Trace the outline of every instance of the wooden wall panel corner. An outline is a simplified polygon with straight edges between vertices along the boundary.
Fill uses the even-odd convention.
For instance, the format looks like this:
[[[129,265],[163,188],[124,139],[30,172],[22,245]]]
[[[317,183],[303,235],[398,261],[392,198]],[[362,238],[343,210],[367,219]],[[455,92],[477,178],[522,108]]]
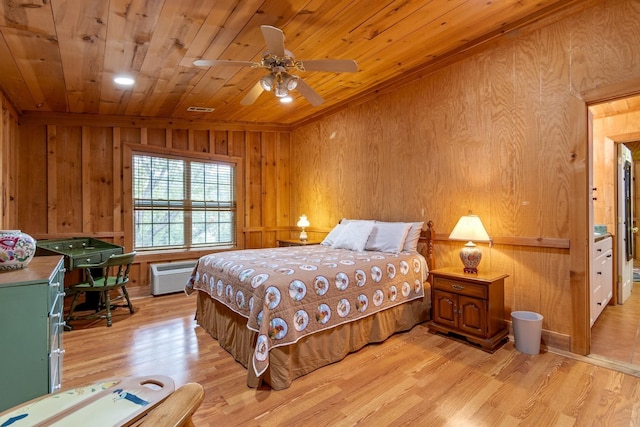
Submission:
[[[20,130],[20,136],[16,142],[17,161],[15,167],[17,179],[16,202],[16,221],[14,225],[18,228],[30,234],[48,233],[48,212],[50,203],[57,204],[59,201],[49,200],[47,187],[48,177],[47,130],[46,126],[36,126],[28,127],[22,126]]]
[[[1,216],[0,225],[5,229],[12,229],[16,228],[17,215],[16,216],[17,205],[16,201],[17,183],[17,148],[19,133],[18,115],[1,93],[0,96],[0,177],[2,184],[1,189],[0,202]]]

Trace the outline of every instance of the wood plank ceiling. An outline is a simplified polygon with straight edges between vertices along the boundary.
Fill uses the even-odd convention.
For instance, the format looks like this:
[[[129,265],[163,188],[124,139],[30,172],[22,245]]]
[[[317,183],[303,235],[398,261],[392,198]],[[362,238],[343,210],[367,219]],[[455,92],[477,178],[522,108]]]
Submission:
[[[462,55],[470,48],[560,9],[588,3],[581,0],[198,0],[1,0],[0,5],[0,89],[20,112],[35,111],[83,113],[275,124],[296,124],[331,111],[339,106],[368,96],[397,82],[433,68],[436,63]],[[302,72],[297,73],[327,101],[315,108],[295,91],[292,104],[280,104],[272,93],[263,93],[252,106],[243,106],[239,102],[267,70],[231,66],[200,68],[193,65],[195,59],[229,59],[243,61],[259,61],[266,48],[259,25],[271,25],[282,29],[286,36],[285,46],[299,59],[355,59],[359,65],[356,73]],[[129,90],[113,85],[113,77],[119,73],[131,74],[137,81]],[[188,112],[190,106],[215,108],[211,113]]]
[[[634,96],[630,97],[607,102],[591,106],[591,110],[594,118],[608,117],[636,111],[640,111],[640,96]]]

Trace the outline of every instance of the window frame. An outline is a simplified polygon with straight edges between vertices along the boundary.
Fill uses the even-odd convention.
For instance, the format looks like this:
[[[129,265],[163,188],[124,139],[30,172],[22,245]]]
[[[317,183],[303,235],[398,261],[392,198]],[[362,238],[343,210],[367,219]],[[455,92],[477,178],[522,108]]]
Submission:
[[[242,158],[231,156],[227,156],[158,147],[141,146],[141,144],[125,143],[123,151],[123,163],[126,173],[123,181],[125,186],[123,193],[124,197],[125,243],[128,247],[134,248],[135,240],[135,209],[133,197],[133,155],[155,156],[188,161],[205,162],[216,162],[228,164],[234,168],[235,216],[234,245],[203,245],[191,246],[191,235],[185,243],[185,247],[178,247],[170,246],[163,248],[156,247],[152,248],[142,248],[136,249],[140,254],[167,253],[192,253],[196,256],[214,251],[242,248],[241,242],[243,215],[243,185]],[[189,225],[191,220],[189,217]]]

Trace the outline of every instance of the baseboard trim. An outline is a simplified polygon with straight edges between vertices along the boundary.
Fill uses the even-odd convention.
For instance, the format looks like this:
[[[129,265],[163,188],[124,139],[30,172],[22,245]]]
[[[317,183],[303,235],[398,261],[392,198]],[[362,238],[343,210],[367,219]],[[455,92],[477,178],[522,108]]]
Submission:
[[[561,355],[565,357],[591,364],[597,366],[609,369],[636,377],[640,377],[640,366],[634,365],[627,363],[610,359],[597,355],[592,354],[587,356],[580,355],[566,351],[561,350],[556,348],[548,347],[547,351],[552,353]]]

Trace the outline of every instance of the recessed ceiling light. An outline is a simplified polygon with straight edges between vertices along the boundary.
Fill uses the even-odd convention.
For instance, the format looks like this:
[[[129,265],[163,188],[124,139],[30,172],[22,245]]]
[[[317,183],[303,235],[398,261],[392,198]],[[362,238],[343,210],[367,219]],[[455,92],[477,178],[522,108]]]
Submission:
[[[286,97],[281,97],[280,100],[281,103],[291,103],[293,99],[292,98],[291,96],[284,96]]]
[[[117,75],[119,76],[115,76],[113,80],[117,84],[125,86],[132,86],[135,82],[135,81],[132,77],[121,75]]]

